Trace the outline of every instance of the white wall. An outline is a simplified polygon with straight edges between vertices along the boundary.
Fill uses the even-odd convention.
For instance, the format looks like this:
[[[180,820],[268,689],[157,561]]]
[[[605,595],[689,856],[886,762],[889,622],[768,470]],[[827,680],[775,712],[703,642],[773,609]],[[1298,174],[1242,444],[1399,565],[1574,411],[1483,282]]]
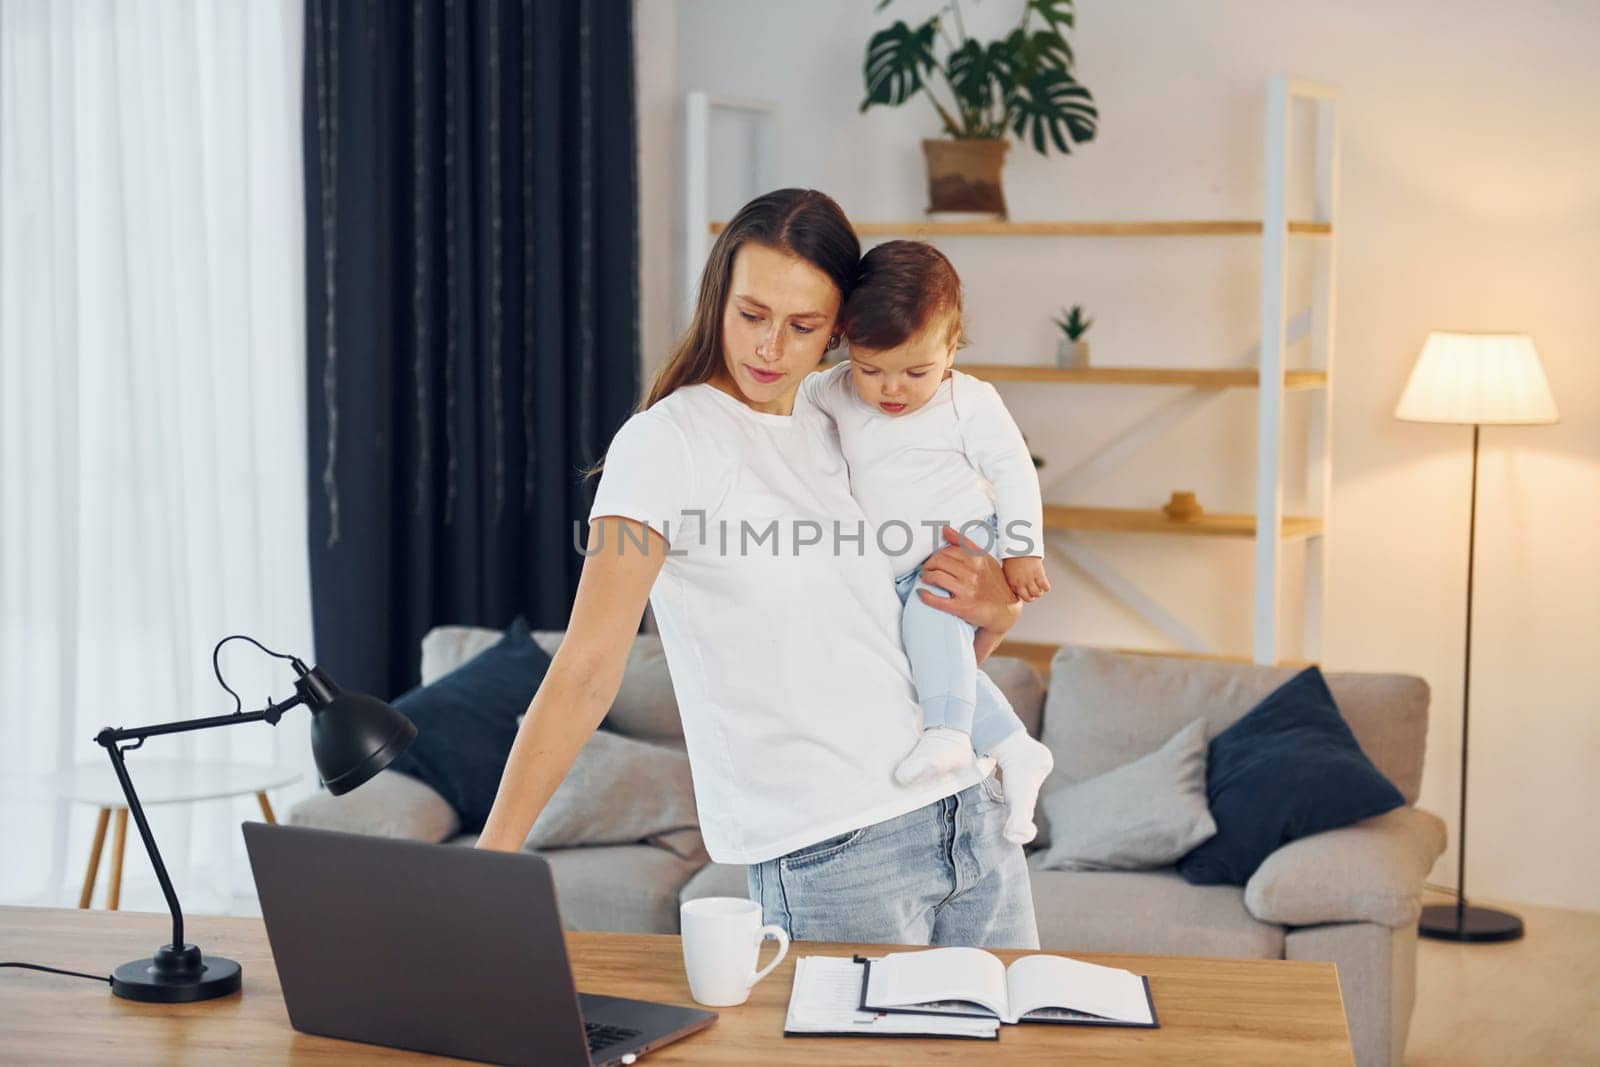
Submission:
[[[1600,3],[1542,0],[1515,6],[1442,0],[1321,3],[1079,0],[1078,73],[1100,103],[1101,136],[1066,160],[1014,146],[1006,180],[1013,219],[1240,218],[1260,215],[1263,85],[1282,70],[1340,85],[1345,93],[1332,504],[1324,661],[1332,669],[1402,670],[1426,677],[1435,695],[1423,805],[1456,822],[1470,430],[1398,423],[1390,412],[1427,330],[1525,330],[1535,337],[1564,420],[1558,426],[1485,430],[1480,489],[1468,888],[1481,896],[1600,908],[1600,855],[1590,817],[1600,800],[1600,570],[1600,300],[1600,66]],[[861,0],[640,0],[640,66],[646,365],[655,365],[681,319],[681,93],[696,88],[779,103],[778,181],[830,191],[855,218],[915,218],[925,204],[919,138],[937,133],[926,103],[858,115],[861,57],[870,32],[894,18],[918,19],[936,4],[901,0],[878,16]],[[1242,362],[1255,335],[1258,242],[1249,239],[1065,240],[945,240],[968,286],[972,361],[1047,362],[1053,337],[1046,317],[1065,303],[1084,302],[1099,320],[1091,336],[1097,364],[1225,364]],[[1252,509],[1253,397],[1242,389],[1145,451],[1081,502],[1155,507],[1171,488],[1194,488],[1213,510]],[[1249,650],[1250,547],[1099,534],[1092,544],[1223,649]],[[1031,442],[1058,470],[1168,395],[1162,390],[1003,387]],[[1055,593],[1018,626],[1018,638],[1155,646],[1160,635],[1058,566]],[[994,0],[964,10],[976,34],[1009,22],[1018,3]],[[1433,880],[1454,884],[1454,847]]]

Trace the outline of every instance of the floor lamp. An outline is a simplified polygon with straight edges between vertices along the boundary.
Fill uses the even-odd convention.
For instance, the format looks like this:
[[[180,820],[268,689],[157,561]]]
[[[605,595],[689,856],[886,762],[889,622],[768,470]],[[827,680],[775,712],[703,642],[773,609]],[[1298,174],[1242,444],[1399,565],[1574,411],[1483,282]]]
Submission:
[[[1458,829],[1458,874],[1455,904],[1424,907],[1419,924],[1420,935],[1441,940],[1476,942],[1515,940],[1525,931],[1521,918],[1505,911],[1467,905],[1464,891],[1473,590],[1479,438],[1482,425],[1526,425],[1555,423],[1559,416],[1531,338],[1516,334],[1433,333],[1429,334],[1394,413],[1397,418],[1408,421],[1472,425],[1473,430],[1462,720],[1460,809]]]

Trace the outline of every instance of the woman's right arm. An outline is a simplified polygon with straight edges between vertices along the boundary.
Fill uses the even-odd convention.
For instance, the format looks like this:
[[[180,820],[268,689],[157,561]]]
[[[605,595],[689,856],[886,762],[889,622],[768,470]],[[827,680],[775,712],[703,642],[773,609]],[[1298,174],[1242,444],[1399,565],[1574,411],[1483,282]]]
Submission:
[[[536,819],[569,770],[581,748],[604,717],[621,684],[623,672],[650,591],[666,557],[667,541],[659,534],[635,520],[610,516],[597,518],[590,525],[588,548],[565,637],[528,709],[505,766],[495,800],[476,847],[506,851],[520,850]]]

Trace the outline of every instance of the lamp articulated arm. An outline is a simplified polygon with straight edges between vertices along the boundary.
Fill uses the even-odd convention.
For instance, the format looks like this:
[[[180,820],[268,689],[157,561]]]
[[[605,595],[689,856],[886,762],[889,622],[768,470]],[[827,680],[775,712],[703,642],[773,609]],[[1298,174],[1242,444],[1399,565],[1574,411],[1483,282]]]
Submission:
[[[182,954],[184,949],[182,912],[167,871],[126,768],[124,753],[139,748],[147,737],[199,730],[238,723],[264,721],[275,726],[284,712],[305,702],[305,693],[298,693],[280,703],[269,703],[266,708],[254,712],[233,714],[134,728],[105,728],[94,739],[106,749],[168,905],[173,920],[173,934],[170,946],[175,953]],[[136,742],[124,747],[125,740]]]

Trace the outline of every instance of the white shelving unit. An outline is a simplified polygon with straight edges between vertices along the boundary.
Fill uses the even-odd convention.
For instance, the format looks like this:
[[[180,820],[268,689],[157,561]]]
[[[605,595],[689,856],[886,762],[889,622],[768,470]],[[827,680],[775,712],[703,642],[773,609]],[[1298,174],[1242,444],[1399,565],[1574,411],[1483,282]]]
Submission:
[[[1046,501],[1068,499],[1149,442],[1232,388],[1257,389],[1256,508],[1251,515],[1207,514],[1197,523],[1174,523],[1155,511],[1046,503],[1047,552],[1064,559],[1191,654],[1206,658],[1245,658],[1223,654],[1089,546],[1080,535],[1085,532],[1248,538],[1254,542],[1254,606],[1251,660],[1262,664],[1282,662],[1283,546],[1304,543],[1302,647],[1293,662],[1320,658],[1330,475],[1339,135],[1337,91],[1328,86],[1280,75],[1267,86],[1263,215],[1255,220],[1042,221],[1017,222],[855,222],[860,236],[1062,238],[1079,236],[1149,238],[1240,236],[1261,238],[1260,343],[1255,347],[1255,368],[1167,367],[1099,367],[1069,370],[1037,365],[966,364],[966,371],[995,382],[1065,385],[1134,385],[1182,389],[1177,396],[1113,438],[1043,488]],[[771,132],[772,106],[690,94],[688,130],[689,278],[698,278],[712,236],[722,228],[708,213],[709,116],[716,107],[761,111]],[[1307,421],[1306,515],[1284,515],[1283,448],[1286,394],[1300,389],[1315,392]],[[1298,100],[1309,102],[1313,129],[1312,218],[1289,219],[1293,105]],[[1289,246],[1300,240],[1315,242],[1310,305],[1291,316],[1289,309]],[[1308,366],[1286,367],[1289,348],[1309,338]],[[1032,646],[1007,645],[1025,656]]]
[[[1288,192],[1291,180],[1292,102],[1300,98],[1313,104],[1313,221],[1328,224],[1326,244],[1315,258],[1309,314],[1310,366],[1324,375],[1319,404],[1313,404],[1307,420],[1307,509],[1320,516],[1320,531],[1306,540],[1303,589],[1303,659],[1320,659],[1326,574],[1326,533],[1330,500],[1332,372],[1334,344],[1336,225],[1339,158],[1338,95],[1332,87],[1281,75],[1269,83],[1266,102],[1265,201],[1263,219],[1260,380],[1283,382],[1288,345]],[[1284,389],[1260,389],[1257,422],[1257,533],[1255,549],[1253,658],[1256,663],[1273,663],[1279,658],[1279,620],[1282,581],[1281,538],[1260,536],[1259,527],[1277,528],[1282,519],[1282,449]]]
[[[745,122],[753,131],[741,203],[774,188],[772,177],[772,147],[775,134],[775,105],[770,102],[721,96],[695,91],[686,95],[685,134],[686,190],[685,293],[681,325],[686,325],[692,316],[699,278],[709,252],[712,236],[719,227],[711,222],[711,147],[714,125],[720,117]]]

